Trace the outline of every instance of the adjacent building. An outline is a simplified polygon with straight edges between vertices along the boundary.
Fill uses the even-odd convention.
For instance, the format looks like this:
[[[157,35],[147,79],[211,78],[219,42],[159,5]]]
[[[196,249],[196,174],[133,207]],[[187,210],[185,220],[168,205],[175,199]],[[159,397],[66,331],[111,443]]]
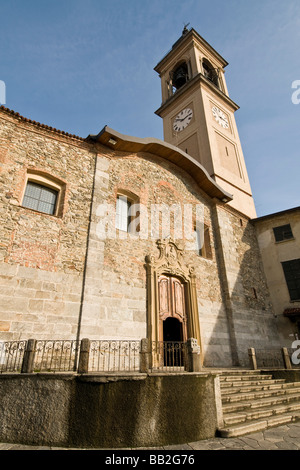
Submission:
[[[254,221],[257,231],[257,235],[273,307],[275,319],[283,346],[290,347],[292,342],[300,337],[300,238],[300,206],[283,211],[258,218]]]

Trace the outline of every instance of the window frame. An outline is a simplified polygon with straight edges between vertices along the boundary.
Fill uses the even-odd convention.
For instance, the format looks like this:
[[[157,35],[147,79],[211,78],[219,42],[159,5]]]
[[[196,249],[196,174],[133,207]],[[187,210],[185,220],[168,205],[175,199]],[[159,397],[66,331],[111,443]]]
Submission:
[[[292,302],[296,301],[300,301],[300,258],[297,259],[289,260],[281,262],[282,267],[287,287],[290,297],[290,301]],[[293,292],[296,291],[296,298],[294,298]],[[292,266],[296,264],[296,269]]]
[[[200,231],[199,227],[200,223],[195,226],[194,227],[194,231],[196,239],[197,246],[196,250],[199,256],[205,259],[211,260],[213,258],[212,254],[211,239],[210,232],[210,228],[206,223],[200,225],[204,227]],[[201,233],[199,232],[203,232],[203,239],[202,241]]]
[[[139,205],[140,201],[138,196],[131,192],[126,190],[118,190],[117,192],[115,206],[116,211],[115,216],[115,229],[123,233],[128,233],[133,235],[140,231],[140,224],[136,227],[136,231],[133,230],[133,226],[131,224],[135,219],[137,217],[141,214],[139,210],[136,214],[130,214],[130,209],[135,205]],[[126,199],[127,207],[127,229],[125,230],[118,225],[118,213],[117,209],[118,205],[118,200],[122,198]]]
[[[22,207],[33,210],[50,215],[55,215],[59,193],[58,189],[51,188],[48,186],[43,185],[34,181],[27,180],[26,186],[22,203]],[[43,200],[43,196],[46,194],[53,194],[53,202],[47,202]],[[38,198],[34,197],[30,192],[30,188],[36,188],[40,193]],[[44,203],[48,210],[43,210],[40,206]],[[31,207],[28,201],[33,201],[33,205],[37,207]]]
[[[66,183],[63,181],[45,172],[38,170],[28,169],[26,175],[23,191],[21,197],[20,206],[27,210],[31,210],[38,213],[54,217],[62,217],[64,210],[64,202],[66,191]],[[33,183],[56,192],[55,208],[53,213],[50,213],[31,208],[23,205],[24,200],[28,183]]]
[[[283,241],[293,240],[294,238],[292,230],[290,223],[286,224],[285,224],[278,226],[272,228],[275,240],[276,243],[285,242]],[[292,234],[290,235],[292,236],[283,236],[288,233]],[[289,227],[290,228],[285,230],[283,229],[287,227]],[[281,235],[282,237],[279,236]]]

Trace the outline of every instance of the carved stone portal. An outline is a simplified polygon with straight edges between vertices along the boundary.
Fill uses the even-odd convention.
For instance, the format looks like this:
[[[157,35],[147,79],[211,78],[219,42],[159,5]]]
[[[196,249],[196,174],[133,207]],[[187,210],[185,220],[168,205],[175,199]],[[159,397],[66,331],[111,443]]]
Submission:
[[[147,299],[148,303],[147,307],[148,337],[151,342],[165,341],[171,338],[166,337],[166,331],[171,331],[164,327],[168,324],[173,324],[172,331],[176,337],[171,339],[177,341],[185,341],[189,338],[193,338],[197,340],[201,352],[201,341],[197,299],[196,286],[196,280],[194,272],[194,267],[186,265],[184,261],[184,250],[176,243],[171,239],[161,239],[156,242],[159,250],[159,256],[150,255],[146,257],[147,279]]]

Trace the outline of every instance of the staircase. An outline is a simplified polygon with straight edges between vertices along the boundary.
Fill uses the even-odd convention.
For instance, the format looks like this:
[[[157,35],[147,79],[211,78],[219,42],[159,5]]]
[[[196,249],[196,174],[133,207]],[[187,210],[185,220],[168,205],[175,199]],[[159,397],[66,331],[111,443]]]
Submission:
[[[234,437],[267,429],[268,428],[285,424],[300,419],[300,382],[286,383],[285,379],[273,379],[271,375],[262,374],[258,371],[244,370],[246,371],[228,371],[220,373],[221,396],[223,413],[224,424],[218,431],[218,436],[225,437]]]

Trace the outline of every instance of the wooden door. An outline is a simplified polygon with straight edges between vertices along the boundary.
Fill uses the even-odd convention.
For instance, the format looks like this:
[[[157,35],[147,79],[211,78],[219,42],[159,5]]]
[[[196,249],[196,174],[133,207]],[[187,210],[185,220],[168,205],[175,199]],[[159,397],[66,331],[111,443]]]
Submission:
[[[185,299],[185,286],[179,278],[163,275],[159,277],[158,286],[159,314],[160,329],[159,327],[159,337],[160,341],[164,341],[164,328],[163,322],[168,318],[173,318],[181,323],[181,341],[187,341],[187,323]],[[177,342],[178,338],[176,338]]]

